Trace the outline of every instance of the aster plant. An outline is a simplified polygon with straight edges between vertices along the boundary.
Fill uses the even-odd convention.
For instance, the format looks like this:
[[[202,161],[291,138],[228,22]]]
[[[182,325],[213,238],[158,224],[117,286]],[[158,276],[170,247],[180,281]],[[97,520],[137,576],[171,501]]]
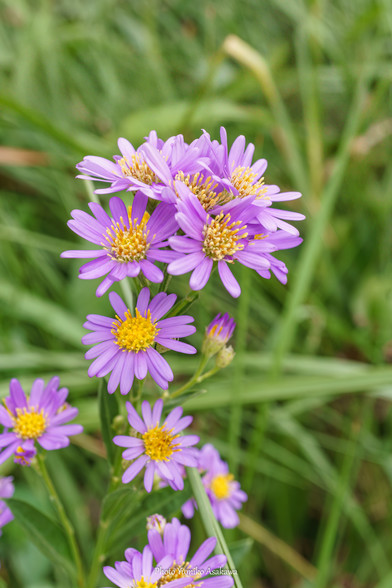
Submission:
[[[107,298],[113,310],[106,314],[88,314],[82,343],[90,348],[85,353],[88,377],[99,379],[99,411],[110,477],[102,508],[92,558],[85,561],[74,529],[45,465],[45,453],[67,448],[73,435],[82,434],[82,425],[71,422],[79,411],[66,402],[68,390],[59,386],[59,378],[52,378],[47,385],[39,378],[33,383],[30,394],[26,394],[17,379],[11,381],[10,392],[0,409],[0,464],[13,456],[15,467],[32,465],[46,485],[56,509],[76,572],[69,574],[79,588],[96,588],[102,573],[118,588],[202,587],[209,588],[242,587],[219,524],[228,529],[239,525],[238,511],[248,498],[211,443],[198,450],[199,437],[191,415],[183,415],[189,393],[197,396],[199,384],[228,366],[236,355],[230,342],[237,324],[227,312],[219,313],[206,328],[196,369],[188,380],[177,382],[171,366],[177,353],[192,355],[198,352],[188,339],[197,331],[189,309],[218,270],[217,291],[221,297],[225,289],[234,298],[241,296],[241,287],[235,274],[239,265],[251,268],[260,279],[274,276],[285,285],[289,269],[277,256],[281,250],[297,247],[301,242],[297,228],[288,222],[305,218],[297,212],[274,208],[277,203],[299,199],[299,192],[281,192],[277,186],[265,183],[266,159],[253,159],[255,148],[239,135],[229,148],[226,132],[222,127],[219,142],[205,132],[189,145],[180,134],[162,141],[153,130],[138,148],[122,137],[118,142],[119,152],[110,160],[89,154],[77,166],[81,180],[100,182],[88,211],[73,209],[68,226],[84,243],[78,248],[62,252],[60,257],[87,260],[79,269],[80,280],[99,280],[95,296]],[[164,505],[175,495],[180,496],[178,507],[190,519],[198,509],[208,536],[192,556],[188,556],[192,532],[175,517],[168,523],[163,515],[148,513],[148,544],[139,551],[134,545],[125,550],[125,560],[105,565],[126,538],[135,536],[133,522],[151,495]],[[189,273],[189,292],[181,298],[170,292],[171,279]],[[10,499],[13,488],[10,478],[4,478],[0,490],[0,498]],[[0,500],[0,527],[13,518],[10,509]]]

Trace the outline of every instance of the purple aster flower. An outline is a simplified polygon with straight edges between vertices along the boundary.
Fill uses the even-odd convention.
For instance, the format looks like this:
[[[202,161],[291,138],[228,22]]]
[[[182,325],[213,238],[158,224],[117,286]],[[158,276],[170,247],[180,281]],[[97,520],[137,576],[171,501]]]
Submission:
[[[4,477],[0,479],[0,498],[10,498],[14,495],[13,477]],[[10,522],[14,519],[14,517],[11,511],[4,501],[0,499],[0,537],[2,533],[1,528]]]
[[[136,150],[128,140],[121,138],[118,141],[118,145],[121,155],[114,155],[114,162],[102,157],[92,156],[87,156],[75,166],[83,174],[76,177],[81,179],[94,180],[110,184],[110,187],[96,190],[96,193],[111,193],[124,190],[137,190],[142,189],[149,197],[156,198],[154,191],[154,185],[161,183],[160,179],[148,165],[145,160],[144,152],[144,148],[146,144],[150,143],[161,148],[163,142],[159,140],[155,131],[151,131],[145,143]]]
[[[33,383],[30,396],[26,395],[17,379],[12,379],[10,383],[10,396],[4,399],[5,407],[0,406],[0,423],[5,427],[4,431],[0,436],[0,447],[5,449],[0,453],[0,464],[14,453],[18,456],[21,452],[26,452],[27,456],[33,451],[34,441],[38,442],[40,446],[47,450],[59,449],[70,445],[69,436],[78,434],[83,431],[83,426],[76,424],[65,424],[77,416],[79,410],[70,406],[65,402],[69,391],[65,388],[58,389],[59,377],[53,377],[46,386],[42,379],[36,379]]]
[[[222,460],[217,450],[210,444],[205,444],[199,452],[198,463],[199,471],[204,472],[202,479],[203,484],[209,497],[214,514],[218,521],[226,528],[233,528],[239,524],[239,519],[236,511],[242,507],[242,503],[247,500],[247,496],[245,492],[241,490],[239,482],[235,481],[233,475],[229,473],[229,469],[227,463]],[[183,504],[182,511],[186,518],[193,518],[196,503],[192,499]]]
[[[192,271],[189,285],[194,290],[199,290],[206,286],[215,262],[217,263],[219,275],[228,292],[234,297],[238,297],[241,292],[240,286],[229,268],[236,261],[259,272],[264,272],[270,269],[272,263],[265,255],[277,250],[277,245],[267,238],[258,238],[257,234],[250,235],[250,231],[256,232],[252,225],[248,226],[246,222],[254,220],[254,213],[251,206],[253,198],[232,204],[230,211],[222,212],[213,217],[205,211],[199,201],[185,185],[177,184],[177,188],[181,193],[181,198],[177,204],[178,211],[176,218],[179,225],[185,235],[174,236],[169,239],[170,246],[176,251],[183,253],[181,257],[169,264],[168,273],[175,275],[179,275]]]
[[[129,424],[137,431],[137,436],[126,436],[122,435],[114,437],[113,441],[116,445],[127,448],[123,453],[123,459],[128,460],[135,460],[123,474],[122,480],[125,484],[131,481],[145,467],[144,484],[146,491],[151,493],[155,472],[175,490],[183,490],[184,484],[180,467],[184,465],[195,467],[197,462],[194,456],[194,450],[190,447],[199,442],[199,437],[195,435],[179,435],[183,430],[191,424],[193,417],[189,416],[181,418],[183,410],[181,407],[175,407],[160,425],[163,403],[159,398],[152,409],[147,401],[142,402],[142,420],[130,402],[126,403]]]
[[[245,136],[238,136],[229,151],[227,140],[227,134],[225,129],[221,126],[221,144],[211,140],[207,132],[205,135],[210,144],[208,155],[210,162],[205,166],[211,175],[210,182],[215,182],[214,190],[218,195],[217,201],[222,204],[233,199],[240,199],[255,196],[254,204],[257,208],[257,217],[260,223],[271,233],[279,228],[298,237],[298,230],[285,220],[302,220],[306,218],[301,213],[271,208],[272,203],[293,200],[301,197],[300,192],[293,192],[281,193],[279,187],[275,185],[265,185],[263,175],[267,167],[266,159],[260,159],[252,164],[252,160],[254,152],[254,145],[250,143],[246,146]]]
[[[194,173],[207,163],[206,157],[199,160],[198,156],[199,152],[197,142],[191,145],[185,143],[182,135],[175,136],[164,142],[158,138],[155,131],[151,131],[145,142],[136,150],[128,140],[120,137],[118,144],[121,154],[114,156],[114,162],[101,157],[87,156],[75,167],[84,174],[76,177],[83,179],[91,179],[111,184],[108,188],[96,190],[96,193],[110,193],[125,190],[140,190],[147,196],[154,199],[162,200],[162,192],[167,186],[171,186],[173,179],[180,170],[185,170],[186,173]],[[205,145],[205,139],[201,142]]]
[[[108,579],[120,588],[156,588],[159,580],[163,575],[165,571],[171,563],[171,556],[166,556],[160,561],[156,567],[153,567],[153,558],[151,550],[149,546],[145,546],[143,553],[139,553],[136,549],[129,549],[124,553],[128,561],[116,562],[114,568],[107,566],[103,567],[103,572]],[[170,588],[182,588],[189,582],[188,578],[173,579],[173,581],[169,578],[165,584]]]
[[[208,326],[207,326],[202,349],[203,353],[211,357],[220,351],[230,339],[234,331],[236,324],[233,318],[231,318],[226,312],[223,316],[219,313]]]
[[[95,217],[79,210],[72,211],[73,220],[68,222],[68,226],[78,235],[101,248],[93,250],[72,250],[63,252],[60,257],[71,258],[96,258],[81,267],[79,277],[83,279],[92,279],[105,277],[98,287],[96,292],[97,296],[102,296],[111,286],[115,282],[123,279],[127,276],[136,277],[141,271],[147,279],[155,283],[161,282],[164,276],[162,271],[154,264],[156,261],[169,262],[179,256],[176,252],[161,249],[168,245],[167,238],[175,233],[178,227],[173,214],[173,209],[171,205],[162,203],[158,205],[150,216],[146,211],[148,198],[139,192],[134,197],[132,206],[128,210],[123,201],[118,197],[111,198],[109,203],[111,218],[98,203],[92,203],[88,204]]]
[[[131,388],[135,377],[140,380],[144,380],[148,371],[157,385],[164,389],[168,389],[168,382],[173,380],[173,373],[168,363],[154,347],[155,343],[169,349],[188,354],[196,353],[196,348],[177,339],[193,334],[196,328],[188,323],[193,322],[193,317],[185,315],[161,319],[173,306],[177,297],[173,294],[159,293],[150,302],[150,292],[148,288],[143,288],[138,297],[134,314],[129,310],[119,295],[113,292],[109,293],[109,300],[116,314],[116,319],[98,315],[88,315],[84,328],[94,331],[82,337],[82,343],[95,345],[85,355],[86,359],[96,358],[90,366],[88,372],[89,376],[103,377],[111,372],[108,384],[108,392],[113,393],[120,384],[121,394],[127,394]]]
[[[227,559],[225,555],[216,555],[209,558],[216,545],[216,538],[212,537],[203,542],[191,559],[187,559],[191,540],[191,533],[188,527],[180,523],[178,519],[174,518],[165,527],[163,537],[157,530],[149,530],[148,535],[149,545],[157,562],[170,555],[172,559],[171,565],[162,578],[161,583],[174,577],[179,578],[184,577],[188,578],[189,586],[196,586],[200,588],[228,588],[233,585],[233,578],[229,575],[219,575],[215,573],[212,578],[207,576],[226,564]]]

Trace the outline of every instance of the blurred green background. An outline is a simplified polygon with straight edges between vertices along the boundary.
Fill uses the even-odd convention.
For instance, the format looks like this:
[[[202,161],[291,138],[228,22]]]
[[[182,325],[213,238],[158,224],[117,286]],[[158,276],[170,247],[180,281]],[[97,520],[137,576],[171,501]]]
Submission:
[[[95,283],[77,280],[78,261],[60,260],[59,253],[79,242],[65,224],[73,208],[87,209],[86,183],[74,180],[75,164],[89,153],[112,158],[120,135],[138,145],[153,127],[163,139],[181,132],[191,141],[204,129],[217,139],[220,125],[227,126],[230,142],[240,133],[256,145],[256,156],[269,159],[266,181],[303,193],[303,199],[290,204],[308,217],[299,227],[305,244],[280,256],[289,265],[289,286],[261,279],[243,267],[237,273],[244,291],[239,300],[231,299],[217,281],[209,285],[193,309],[199,333],[191,341],[199,346],[205,326],[215,313],[227,311],[237,317],[236,358],[232,366],[206,385],[208,393],[187,403],[203,441],[214,442],[249,495],[240,529],[227,533],[244,585],[259,588],[390,588],[392,584],[391,496],[392,462],[391,450],[392,342],[391,222],[392,180],[391,154],[392,6],[390,0],[200,0],[132,1],[95,0],[2,0],[0,4],[0,180],[1,184],[0,257],[0,394],[7,395],[9,378],[18,376],[28,389],[33,379],[59,373],[79,411],[87,433],[71,448],[55,454],[49,463],[87,554],[91,549],[100,501],[108,478],[98,431],[97,380],[89,380],[81,342],[83,317],[89,312],[107,313],[107,299],[95,299]],[[0,558],[7,561],[0,573],[4,586],[36,588],[68,586],[59,570],[55,572],[15,523],[5,528],[0,544]],[[9,462],[0,471],[15,475],[18,496],[46,508],[44,490],[33,472],[16,470]],[[194,370],[194,358],[168,357],[180,381]],[[187,278],[171,282],[179,294],[187,292]],[[193,530],[202,538],[200,523],[196,517]]]

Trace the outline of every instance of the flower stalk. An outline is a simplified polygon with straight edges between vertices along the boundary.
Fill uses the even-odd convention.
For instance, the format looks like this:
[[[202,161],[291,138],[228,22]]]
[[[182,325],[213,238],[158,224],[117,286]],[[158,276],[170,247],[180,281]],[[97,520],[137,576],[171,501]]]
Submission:
[[[76,568],[78,587],[84,588],[85,584],[84,570],[79,548],[75,536],[74,527],[67,516],[61,500],[54,486],[45,464],[45,460],[42,454],[38,453],[36,454],[37,471],[42,478],[48,491],[51,502],[53,503],[57,511],[67,538],[75,564]]]

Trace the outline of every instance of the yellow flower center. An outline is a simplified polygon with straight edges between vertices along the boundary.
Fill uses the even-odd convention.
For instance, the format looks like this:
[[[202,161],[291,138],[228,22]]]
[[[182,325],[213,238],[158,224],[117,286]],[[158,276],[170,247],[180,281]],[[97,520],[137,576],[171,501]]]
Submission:
[[[204,226],[203,233],[204,238],[203,249],[204,253],[215,261],[221,260],[228,256],[232,256],[235,252],[243,249],[244,245],[240,243],[240,239],[247,237],[247,233],[238,234],[240,230],[238,227],[241,223],[241,221],[230,222],[231,218],[230,214],[225,214],[221,213],[211,220],[211,223]]]
[[[155,321],[152,321],[150,309],[146,317],[142,316],[137,308],[133,317],[129,309],[125,314],[125,320],[120,319],[117,315],[117,320],[112,323],[113,327],[111,331],[115,336],[117,345],[121,348],[127,351],[133,351],[137,353],[140,351],[144,351],[152,345],[159,330],[155,325]]]
[[[238,196],[241,198],[256,194],[257,199],[263,198],[267,189],[264,185],[264,178],[262,178],[256,182],[257,174],[251,171],[250,167],[240,167],[235,168],[231,175],[231,182],[233,185],[239,192]]]
[[[158,583],[145,582],[143,575],[139,581],[135,580],[134,580],[130,586],[130,588],[157,588],[158,584]]]
[[[212,491],[218,500],[226,499],[230,496],[231,492],[231,483],[234,478],[232,474],[218,474],[213,478],[210,486]]]
[[[173,442],[180,436],[178,435],[173,435],[171,430],[168,431],[164,429],[165,425],[155,427],[149,430],[145,433],[142,436],[144,443],[146,455],[155,461],[168,461],[171,456],[174,452],[180,451],[179,445]]]
[[[204,178],[203,174],[197,173],[194,176],[186,175],[181,171],[176,174],[175,179],[184,183],[198,199],[202,206],[207,212],[217,205],[222,205],[232,200],[233,195],[225,191],[218,193],[215,190],[218,185],[210,176]]]
[[[195,584],[192,584],[192,580],[197,580],[200,576],[200,574],[192,574],[188,571],[190,567],[189,562],[185,562],[181,564],[177,564],[174,562],[172,566],[168,569],[166,573],[161,576],[157,583],[159,588],[164,585],[172,581],[186,577],[190,577],[190,584],[183,588],[189,588]]]
[[[122,172],[125,177],[132,177],[148,185],[155,183],[159,183],[160,179],[156,175],[142,158],[140,154],[134,153],[131,158],[131,161],[125,157],[119,160],[118,163],[120,165]]]
[[[30,408],[16,408],[17,417],[13,417],[14,423],[14,433],[19,437],[23,439],[38,439],[45,431],[48,424],[42,408],[39,412],[34,406]]]
[[[121,222],[113,223],[110,229],[107,229],[107,236],[105,237],[108,244],[103,246],[108,250],[110,256],[117,261],[123,263],[134,261],[138,261],[145,258],[150,245],[147,241],[149,232],[146,228],[146,224],[149,218],[149,214],[145,213],[140,223],[136,218],[133,222],[131,219],[131,207],[129,207],[129,217],[130,229],[126,225],[121,217]]]

